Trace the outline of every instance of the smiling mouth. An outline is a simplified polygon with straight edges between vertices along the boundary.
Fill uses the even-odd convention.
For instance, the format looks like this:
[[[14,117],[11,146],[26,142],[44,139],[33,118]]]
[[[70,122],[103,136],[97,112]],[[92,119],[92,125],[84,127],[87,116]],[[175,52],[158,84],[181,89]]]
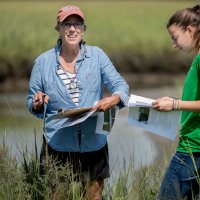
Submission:
[[[76,35],[67,35],[67,37],[73,39],[77,37]]]

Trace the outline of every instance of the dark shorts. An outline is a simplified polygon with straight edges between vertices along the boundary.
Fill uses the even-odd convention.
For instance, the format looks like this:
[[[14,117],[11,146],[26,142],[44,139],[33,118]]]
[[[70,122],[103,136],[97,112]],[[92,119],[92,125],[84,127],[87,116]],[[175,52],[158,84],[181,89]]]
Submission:
[[[43,164],[47,156],[47,155],[51,157],[59,164],[65,166],[67,163],[72,169],[72,171],[76,178],[74,179],[77,180],[86,181],[91,180],[89,181],[100,179],[104,179],[109,177],[110,176],[109,171],[109,165],[108,146],[106,142],[106,144],[102,149],[95,151],[82,153],[78,152],[62,152],[52,149],[46,142],[44,138],[40,157],[40,169],[41,174],[45,174],[45,167]]]

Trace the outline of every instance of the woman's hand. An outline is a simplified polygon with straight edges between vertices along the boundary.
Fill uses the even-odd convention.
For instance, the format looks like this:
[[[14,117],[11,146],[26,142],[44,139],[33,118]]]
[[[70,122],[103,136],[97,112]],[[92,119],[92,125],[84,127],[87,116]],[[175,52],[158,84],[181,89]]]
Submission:
[[[120,100],[120,99],[119,95],[112,95],[114,96],[106,97],[104,98],[99,101],[92,109],[95,110],[102,112],[103,112],[112,107],[118,104]]]
[[[49,96],[44,93],[40,91],[36,92],[38,93],[35,93],[33,101],[33,109],[38,112],[41,112],[43,110],[44,104],[45,102],[47,105],[49,98]]]
[[[174,99],[170,97],[163,97],[158,99],[157,99],[152,103],[152,107],[157,110],[160,111],[169,111],[174,109],[174,104],[173,106],[174,102]]]

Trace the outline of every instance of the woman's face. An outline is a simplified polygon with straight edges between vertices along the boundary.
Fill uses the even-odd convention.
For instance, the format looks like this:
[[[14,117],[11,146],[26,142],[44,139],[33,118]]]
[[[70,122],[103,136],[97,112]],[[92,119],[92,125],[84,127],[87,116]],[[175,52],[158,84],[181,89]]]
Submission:
[[[178,25],[172,24],[168,29],[169,34],[172,40],[173,44],[174,47],[177,48],[186,53],[190,53],[190,52],[194,51],[195,46],[193,38],[195,30],[194,28],[189,26],[184,30],[177,26]]]
[[[60,24],[58,32],[62,39],[62,43],[67,45],[74,46],[79,45],[80,41],[81,41],[84,34],[85,28],[83,22],[79,16],[75,15],[72,15],[68,17]]]

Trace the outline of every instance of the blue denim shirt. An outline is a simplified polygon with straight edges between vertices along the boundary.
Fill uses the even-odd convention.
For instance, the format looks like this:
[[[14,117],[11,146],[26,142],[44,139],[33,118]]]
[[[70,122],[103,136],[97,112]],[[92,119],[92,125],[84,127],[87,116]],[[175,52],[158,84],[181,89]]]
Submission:
[[[128,85],[116,70],[108,57],[100,48],[86,45],[81,45],[81,52],[76,62],[75,68],[77,75],[78,86],[80,91],[79,104],[78,106],[73,102],[65,85],[57,73],[57,69],[60,64],[59,59],[61,46],[57,45],[56,47],[42,54],[35,60],[29,84],[29,91],[27,99],[28,110],[39,118],[44,118],[44,135],[46,138],[49,145],[55,150],[67,152],[86,152],[98,150],[106,144],[107,139],[105,135],[95,133],[96,128],[97,116],[91,117],[79,124],[81,131],[81,136],[78,135],[78,125],[65,128],[60,128],[66,119],[52,119],[52,115],[57,113],[57,108],[65,110],[69,109],[93,106],[95,102],[99,101],[103,96],[103,85],[105,85],[111,93],[112,95],[117,94],[120,96],[120,102],[121,106],[126,106],[128,102]],[[34,95],[37,91],[41,91],[49,96],[49,100],[45,110],[41,113],[33,112],[33,101]]]

